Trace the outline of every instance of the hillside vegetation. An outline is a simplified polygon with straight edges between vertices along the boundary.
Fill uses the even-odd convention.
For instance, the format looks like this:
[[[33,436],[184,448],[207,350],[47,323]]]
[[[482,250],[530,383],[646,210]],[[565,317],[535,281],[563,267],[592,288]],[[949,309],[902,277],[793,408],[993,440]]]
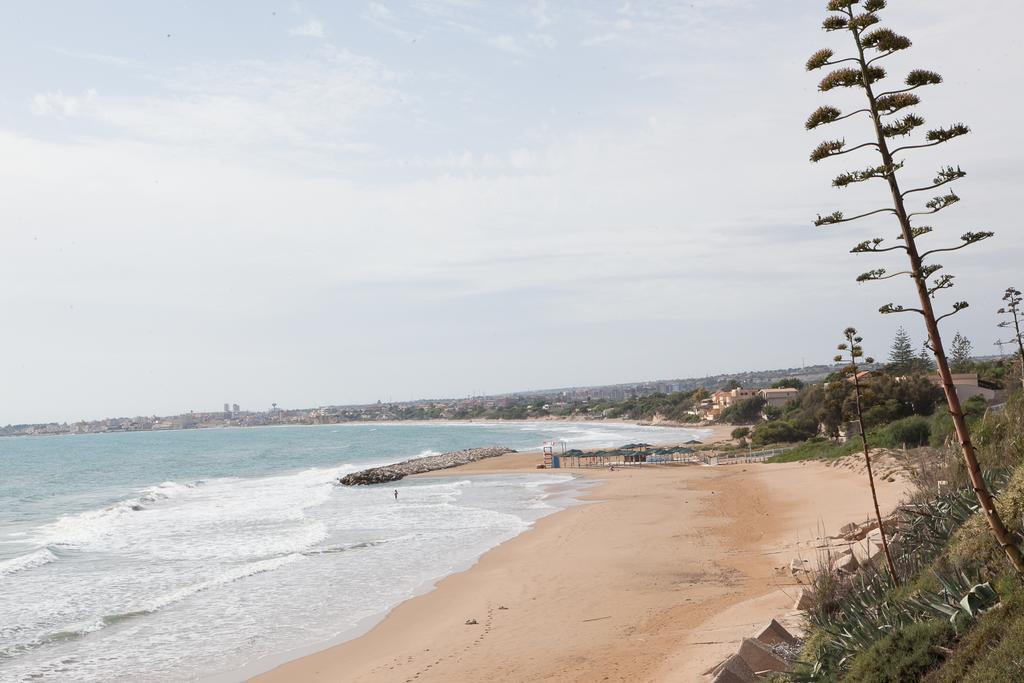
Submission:
[[[955,446],[931,451],[939,455],[915,472],[912,499],[900,509],[894,543],[901,585],[895,588],[881,566],[868,565],[852,576],[840,576],[825,568],[829,558],[824,557],[815,580],[815,604],[808,616],[808,637],[801,666],[790,678],[797,681],[845,681],[871,683],[918,681],[952,683],[1024,680],[1024,588],[987,529]],[[974,414],[972,424],[988,481],[998,494],[997,507],[1019,538],[1024,524],[1024,393],[1017,391],[1002,410]],[[940,495],[938,481],[945,482]]]

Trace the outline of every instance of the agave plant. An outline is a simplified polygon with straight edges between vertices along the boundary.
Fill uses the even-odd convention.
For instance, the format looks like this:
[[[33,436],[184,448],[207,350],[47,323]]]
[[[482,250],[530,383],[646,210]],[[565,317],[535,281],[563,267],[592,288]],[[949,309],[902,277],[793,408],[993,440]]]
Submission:
[[[899,551],[896,555],[896,562],[904,576],[916,573],[933,560],[945,547],[953,533],[972,516],[979,511],[979,505],[972,491],[968,487],[945,493],[924,504],[903,506],[900,511],[899,536]],[[1007,471],[986,471],[983,476],[990,490],[1003,489],[1010,478]]]
[[[989,583],[979,583],[976,575],[963,570],[933,572],[942,587],[938,591],[920,590],[910,597],[899,599],[893,598],[889,592],[890,584],[888,577],[876,570],[862,577],[855,588],[839,602],[831,613],[813,616],[810,621],[825,637],[812,654],[812,661],[804,661],[792,678],[798,681],[833,680],[848,668],[853,658],[873,646],[880,638],[920,621],[930,619],[948,620],[959,633],[982,612],[999,602],[999,596]]]
[[[919,610],[923,615],[948,619],[957,632],[961,632],[968,623],[974,621],[980,613],[999,602],[999,596],[989,582],[981,583],[977,573],[962,569],[951,571],[932,571],[941,586],[941,591],[923,590],[906,600],[909,607]]]
[[[981,582],[977,572],[966,569],[935,568],[930,570],[940,585],[939,591],[922,589],[907,597],[897,597],[888,576],[877,566],[868,562],[828,603],[809,613],[807,618],[812,628],[824,636],[791,678],[796,681],[834,680],[847,670],[853,657],[869,648],[883,636],[928,618],[948,620],[959,631],[986,609],[997,603],[1000,599],[990,584]],[[964,488],[948,492],[922,505],[907,506],[902,509],[893,554],[901,574],[906,577],[914,576],[932,564],[946,546],[953,533],[978,511],[978,504],[971,488]],[[984,475],[990,490],[999,490],[1007,484],[1008,474],[1004,472],[988,472]]]

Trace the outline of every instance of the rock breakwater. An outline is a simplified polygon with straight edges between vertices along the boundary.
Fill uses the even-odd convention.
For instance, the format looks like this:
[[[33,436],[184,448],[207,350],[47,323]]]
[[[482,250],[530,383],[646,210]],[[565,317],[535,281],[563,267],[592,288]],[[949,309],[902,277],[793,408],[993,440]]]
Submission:
[[[348,474],[340,479],[339,483],[346,486],[377,484],[400,480],[406,476],[455,467],[479,460],[515,452],[514,449],[499,447],[486,447],[469,449],[407,460],[395,464],[372,468]]]

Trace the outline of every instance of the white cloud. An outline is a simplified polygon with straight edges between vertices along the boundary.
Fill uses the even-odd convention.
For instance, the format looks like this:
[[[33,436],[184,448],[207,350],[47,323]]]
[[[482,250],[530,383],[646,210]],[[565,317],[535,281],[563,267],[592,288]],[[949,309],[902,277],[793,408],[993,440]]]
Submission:
[[[367,7],[366,14],[368,16],[379,21],[393,21],[395,18],[395,14],[391,9],[379,2],[370,2]]]
[[[74,117],[104,124],[113,135],[135,140],[208,145],[214,148],[241,149],[253,144],[280,144],[302,149],[354,149],[364,145],[353,134],[353,128],[371,112],[395,102],[399,96],[393,85],[396,76],[373,60],[329,48],[304,61],[274,62],[251,60],[177,68],[158,77],[163,92],[147,95],[100,95],[93,89],[81,95],[68,95],[60,91],[36,94],[29,103],[33,112],[42,116]]]
[[[325,38],[325,33],[323,23],[317,19],[312,19],[303,24],[292,28],[288,31],[292,36],[297,36],[319,38]]]
[[[436,16],[449,16],[457,14],[463,14],[477,10],[481,7],[481,3],[477,0],[413,0],[413,6],[419,11],[427,15]]]
[[[487,37],[487,43],[501,50],[515,54],[525,54],[526,51],[515,36],[507,34],[500,34]]]
[[[618,40],[619,36],[617,33],[609,32],[587,36],[582,39],[580,44],[585,47],[596,46],[614,42]]]
[[[51,50],[56,53],[76,60],[85,61],[127,69],[140,67],[141,63],[138,61],[119,56],[85,51],[71,50],[55,47]]]
[[[430,15],[371,7],[365,16],[448,40],[417,45],[415,67],[403,66],[412,49],[384,40],[375,60],[307,42],[290,57],[200,63],[147,73],[147,91],[115,90],[108,82],[68,79],[13,100],[37,115],[24,130],[0,132],[0,205],[4,207],[4,249],[0,250],[0,305],[26,334],[0,336],[0,357],[16,359],[5,415],[59,418],[74,404],[99,412],[201,408],[185,401],[244,385],[251,396],[299,404],[376,398],[378,390],[437,396],[479,380],[495,391],[528,386],[684,374],[827,357],[834,332],[853,322],[874,340],[899,323],[875,313],[887,299],[907,303],[903,283],[856,286],[857,272],[893,263],[848,255],[854,242],[895,231],[883,222],[816,231],[809,222],[819,210],[876,208],[878,188],[829,189],[840,166],[809,165],[806,156],[819,137],[801,130],[805,115],[823,101],[800,64],[829,38],[816,32],[818,17],[740,22],[723,31],[674,2],[661,5],[673,28],[660,26],[653,1],[633,9],[626,28],[617,13],[581,19],[559,5],[557,62],[544,52],[493,79],[494,50],[527,46],[537,23],[519,7],[520,24],[507,26],[471,3],[433,1]],[[993,228],[998,238],[949,259],[961,296],[977,304],[955,321],[966,332],[990,329],[993,300],[1017,274],[1024,233],[1011,230],[1022,134],[1004,114],[1016,105],[998,67],[1019,50],[993,56],[978,46],[1011,43],[1014,24],[981,12],[967,21],[909,32],[917,44],[910,61],[892,61],[894,74],[912,62],[942,71],[949,85],[927,92],[923,114],[937,125],[962,118],[976,130],[968,142],[912,158],[906,177],[927,180],[939,165],[960,163],[972,174],[956,188],[966,201],[937,218],[935,237]],[[614,52],[573,48],[583,37],[616,34]],[[126,406],[114,390],[94,390],[114,383],[141,396]],[[425,365],[444,369],[443,385],[424,381]],[[976,58],[951,61],[946,47],[955,42]],[[912,8],[893,12],[895,29],[914,22]],[[833,134],[859,139],[862,121]],[[429,357],[427,363],[402,360],[411,347]],[[134,385],[140,368],[155,391]],[[474,336],[459,336],[472,325],[490,328]],[[358,368],[324,358],[359,358]],[[495,357],[516,358],[512,366],[492,363]],[[977,332],[976,348],[991,345]]]
[[[529,10],[536,23],[537,27],[542,29],[551,25],[553,21],[549,13],[546,0],[536,0]]]
[[[419,38],[419,35],[404,29],[399,26],[398,18],[395,13],[390,8],[383,4],[378,2],[370,2],[367,7],[362,16],[365,19],[378,28],[400,39],[407,41],[412,42]]]
[[[30,107],[34,114],[42,116],[53,115],[63,117],[77,117],[94,104],[98,95],[96,91],[90,89],[81,96],[65,95],[60,89],[54,92],[40,93],[33,96]]]

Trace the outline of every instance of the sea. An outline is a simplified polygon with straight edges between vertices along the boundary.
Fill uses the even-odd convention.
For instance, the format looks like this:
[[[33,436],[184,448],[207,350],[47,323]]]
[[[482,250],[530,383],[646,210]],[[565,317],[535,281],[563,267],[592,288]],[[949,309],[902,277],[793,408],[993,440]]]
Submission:
[[[565,471],[487,476],[439,475],[368,487],[338,487],[338,477],[367,467],[466,448],[499,445],[522,450],[539,448],[547,440],[565,441],[569,449],[614,446],[630,442],[677,443],[704,436],[703,431],[606,423],[505,422],[497,423],[399,423],[247,428],[0,438],[0,681],[234,681],[315,649],[356,637],[381,619],[393,605],[428,590],[442,577],[471,566],[482,553],[529,528],[536,520],[576,502],[583,483]]]

